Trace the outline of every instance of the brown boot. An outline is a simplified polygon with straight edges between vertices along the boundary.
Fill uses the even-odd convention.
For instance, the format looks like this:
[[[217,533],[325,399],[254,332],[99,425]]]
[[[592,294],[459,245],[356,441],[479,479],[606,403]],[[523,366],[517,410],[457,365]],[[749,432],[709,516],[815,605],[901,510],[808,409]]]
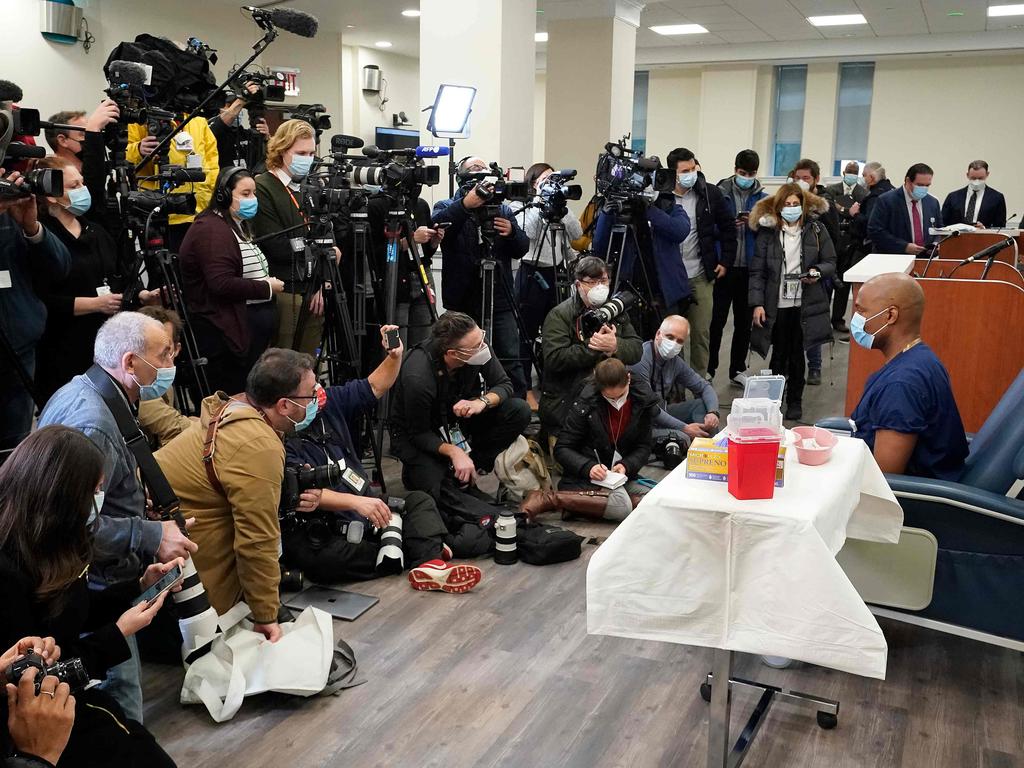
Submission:
[[[562,519],[567,520],[576,517],[593,520],[602,520],[607,506],[609,491],[600,491],[588,490],[586,491],[565,491],[557,493],[559,507],[563,510]]]
[[[560,508],[557,493],[553,491],[537,490],[532,490],[527,492],[522,501],[520,507],[520,512],[526,515],[528,521],[533,522],[536,517],[543,513],[556,510]]]

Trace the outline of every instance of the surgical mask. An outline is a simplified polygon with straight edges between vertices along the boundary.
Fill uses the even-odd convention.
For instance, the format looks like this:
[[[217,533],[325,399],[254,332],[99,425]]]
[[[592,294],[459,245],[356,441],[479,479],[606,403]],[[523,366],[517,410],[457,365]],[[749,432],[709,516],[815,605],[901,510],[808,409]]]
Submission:
[[[692,172],[681,173],[677,175],[678,184],[682,187],[687,189],[691,188],[696,184],[698,177],[697,171],[690,171]]]
[[[311,168],[314,161],[313,156],[295,155],[289,165],[288,170],[293,179],[300,179],[307,176]]]
[[[663,359],[669,359],[673,358],[679,354],[682,348],[682,344],[667,338],[662,338],[658,345],[658,351]]]
[[[855,186],[858,182],[858,176],[853,174],[845,174],[843,177],[845,183],[850,186]]]
[[[258,208],[258,199],[254,197],[240,199],[237,214],[238,218],[242,220],[252,219],[256,215]]]
[[[304,417],[301,421],[297,422],[286,416],[294,424],[295,432],[300,432],[306,429],[316,417],[318,412],[318,401],[316,396],[309,400],[305,406],[305,413]],[[300,407],[298,403],[288,399],[289,402]]]
[[[981,180],[976,179],[974,180],[969,180],[969,187],[972,192],[979,192],[986,188],[986,180]]]
[[[745,190],[753,187],[756,180],[756,177],[751,177],[741,176],[737,174],[735,177],[735,182],[738,187]]]
[[[68,190],[69,204],[65,208],[68,212],[77,217],[85,214],[91,208],[91,193],[87,187],[83,186],[78,188]]]
[[[794,181],[803,191],[810,191],[811,186],[808,182],[802,179]]]
[[[803,210],[801,206],[784,206],[781,211],[781,215],[784,220],[790,223],[795,223],[800,219],[803,213]]]
[[[590,306],[595,307],[603,305],[607,299],[610,291],[609,286],[604,284],[599,284],[591,288],[587,293],[587,299]]]
[[[914,184],[911,194],[914,200],[922,200],[929,195],[929,189],[927,186],[915,185]]]
[[[157,375],[154,383],[142,385],[133,374],[133,378],[139,387],[139,396],[141,400],[146,401],[155,400],[160,398],[168,391],[174,380],[176,372],[176,367],[172,366],[165,368],[157,368],[139,355],[137,359],[144,362],[156,371]]]
[[[610,398],[605,396],[604,398],[608,404],[618,411],[622,409],[627,401],[629,392],[627,387],[626,392],[618,398]]]
[[[886,306],[886,308],[866,319],[861,313],[856,313],[851,317],[850,326],[851,334],[857,344],[867,349],[871,349],[876,336],[885,328],[889,326],[889,322],[873,334],[866,331],[865,327],[867,322],[879,316],[891,308]]]
[[[468,365],[481,366],[490,361],[492,355],[489,346],[485,345],[472,354],[465,362]]]
[[[90,530],[94,528],[98,522],[98,518],[104,502],[105,496],[105,492],[101,490],[94,493],[94,498],[93,507],[87,519],[87,526]]]

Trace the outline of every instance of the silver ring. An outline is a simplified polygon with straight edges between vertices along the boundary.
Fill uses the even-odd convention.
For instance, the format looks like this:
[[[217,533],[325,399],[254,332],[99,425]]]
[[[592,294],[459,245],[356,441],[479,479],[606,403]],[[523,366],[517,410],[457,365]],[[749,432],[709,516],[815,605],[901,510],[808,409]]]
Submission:
[[[40,693],[49,695],[51,698],[55,698],[55,691],[51,691],[41,690]]]

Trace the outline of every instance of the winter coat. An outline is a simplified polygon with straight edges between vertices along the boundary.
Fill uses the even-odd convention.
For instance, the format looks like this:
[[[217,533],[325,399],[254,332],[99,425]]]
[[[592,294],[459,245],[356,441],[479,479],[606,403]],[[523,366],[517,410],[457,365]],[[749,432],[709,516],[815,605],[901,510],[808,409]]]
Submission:
[[[861,204],[857,215],[852,218],[851,225],[851,234],[860,251],[866,253],[871,252],[872,246],[867,236],[867,228],[871,212],[879,197],[894,188],[891,182],[887,179],[881,179],[874,186],[869,188],[868,192]]]
[[[780,290],[785,261],[784,247],[780,241],[781,224],[772,207],[773,197],[757,203],[747,225],[758,234],[749,274],[749,307],[764,307],[766,318],[762,327],[752,327],[750,348],[767,358],[772,336],[772,330],[777,316]],[[825,281],[834,276],[836,269],[836,256],[834,246],[823,223],[813,214],[802,226],[802,251],[801,266],[803,273],[814,267],[822,275],[816,283],[803,285],[801,299],[801,324],[805,350],[832,340],[829,299],[825,288]],[[819,216],[828,210],[828,202],[812,193],[804,193],[808,196],[810,211]]]
[[[634,479],[649,459],[653,442],[653,427],[660,410],[657,398],[645,383],[634,378],[629,385],[629,399],[632,404],[631,419],[617,442],[617,446],[613,444],[603,417],[606,407],[606,402],[595,382],[589,381],[574,399],[554,450],[556,460],[562,465],[564,477],[589,480],[591,470],[599,461],[609,468],[613,466],[614,453],[617,448],[628,476]]]
[[[768,197],[763,188],[759,180],[755,179],[753,186],[747,190],[741,189],[735,182],[735,174],[719,181],[717,185],[725,200],[732,208],[731,212],[734,218],[745,212],[749,214],[757,202]],[[755,249],[756,233],[740,224],[736,229],[737,256],[742,255],[742,263],[737,266],[749,267]],[[732,267],[735,263],[727,263],[723,258],[722,262],[727,267]]]

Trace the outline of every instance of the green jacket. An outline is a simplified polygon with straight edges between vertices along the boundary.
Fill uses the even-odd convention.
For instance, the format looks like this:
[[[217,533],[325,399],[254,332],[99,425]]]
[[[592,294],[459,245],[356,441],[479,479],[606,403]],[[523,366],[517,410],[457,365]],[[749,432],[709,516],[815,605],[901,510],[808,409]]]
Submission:
[[[572,398],[605,355],[589,349],[577,332],[576,319],[586,310],[582,300],[574,295],[553,308],[545,320],[542,333],[543,347],[543,382],[539,413],[542,423],[551,435],[557,435],[565,421]],[[643,352],[642,341],[634,329],[628,317],[624,315],[616,321],[618,347],[614,356],[628,366],[640,361]]]

